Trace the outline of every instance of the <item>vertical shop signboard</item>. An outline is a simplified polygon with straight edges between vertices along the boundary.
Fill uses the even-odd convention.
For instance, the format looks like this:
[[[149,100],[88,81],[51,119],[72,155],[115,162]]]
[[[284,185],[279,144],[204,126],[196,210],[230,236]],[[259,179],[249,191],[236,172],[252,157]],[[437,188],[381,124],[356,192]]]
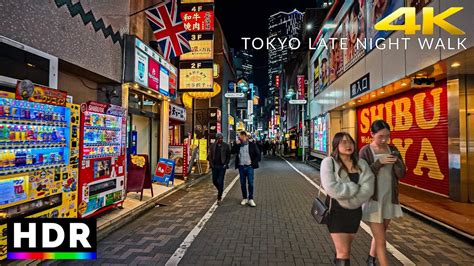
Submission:
[[[165,96],[169,96],[169,79],[170,71],[164,67],[162,66],[161,65],[159,73],[160,79],[159,92]]]
[[[297,85],[298,99],[302,100],[305,99],[305,76],[303,75],[297,75]]]
[[[360,148],[372,141],[370,130],[371,122],[382,118],[391,126],[391,144],[398,148],[407,166],[407,175],[400,182],[445,195],[449,195],[448,145],[447,87],[445,80],[436,83],[434,88],[416,89],[362,106],[357,109],[358,127],[358,144]]]
[[[149,57],[148,62],[148,87],[154,91],[157,92],[161,91],[160,90],[160,66],[156,61]],[[165,81],[165,79],[162,80]]]
[[[185,30],[191,34],[190,44],[191,48],[191,52],[184,54],[180,57],[181,62],[179,76],[179,90],[183,92],[190,91],[213,91],[214,79],[214,65],[212,60],[214,59],[214,5],[212,0],[181,0],[180,14],[184,25]]]
[[[312,132],[313,130],[313,142],[312,140],[313,145],[312,149],[314,152],[327,155],[328,150],[327,147],[328,115],[326,112],[326,114],[316,117],[312,123],[313,127]]]
[[[170,72],[169,77],[169,94],[172,99],[176,99],[178,94],[177,91],[177,77],[175,73]]]
[[[210,143],[214,143],[216,139],[216,134],[221,132],[221,121],[222,117],[220,109],[216,107],[212,107],[210,108],[209,109],[209,120],[208,118],[209,124],[208,126],[209,130],[209,141]]]

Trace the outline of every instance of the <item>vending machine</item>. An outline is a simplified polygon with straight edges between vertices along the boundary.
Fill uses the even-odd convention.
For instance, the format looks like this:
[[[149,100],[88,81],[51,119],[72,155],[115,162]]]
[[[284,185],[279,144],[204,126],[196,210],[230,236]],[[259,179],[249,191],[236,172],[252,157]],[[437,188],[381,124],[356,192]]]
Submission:
[[[122,203],[125,196],[125,173],[126,169],[125,165],[126,151],[126,110],[119,106],[112,105],[95,102],[88,102],[81,105],[81,126],[80,151],[79,205],[77,214],[81,217],[91,217]]]
[[[28,101],[5,98],[0,98],[0,253],[0,260],[6,259],[6,221],[10,218],[28,218],[32,217],[51,218],[72,218],[77,217],[77,194],[79,155],[79,105],[67,104],[64,92],[64,98],[59,101],[64,106],[58,106]],[[47,92],[48,88],[34,88],[40,93]],[[37,100],[44,101],[44,97]]]

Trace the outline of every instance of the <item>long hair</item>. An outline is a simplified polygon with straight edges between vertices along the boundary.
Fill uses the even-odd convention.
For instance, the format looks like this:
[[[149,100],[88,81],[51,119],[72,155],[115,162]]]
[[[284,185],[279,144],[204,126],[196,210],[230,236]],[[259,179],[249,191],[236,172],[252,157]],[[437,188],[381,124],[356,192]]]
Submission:
[[[358,165],[358,151],[354,140],[349,133],[345,132],[339,132],[337,133],[336,133],[333,139],[332,144],[333,151],[331,155],[341,166],[340,171],[339,169],[338,176],[339,174],[340,176],[341,170],[345,170],[348,174],[350,172],[342,161],[339,154],[339,148],[338,150],[339,145],[345,136],[346,137],[353,143],[354,147],[354,150],[350,157],[352,164],[353,168],[357,169],[359,171],[361,170]]]

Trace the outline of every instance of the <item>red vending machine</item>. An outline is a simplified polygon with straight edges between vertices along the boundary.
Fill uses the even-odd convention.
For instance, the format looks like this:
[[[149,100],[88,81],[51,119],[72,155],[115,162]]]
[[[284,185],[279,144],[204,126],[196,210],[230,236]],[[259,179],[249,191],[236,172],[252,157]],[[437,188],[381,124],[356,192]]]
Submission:
[[[94,102],[89,102],[81,104],[81,116],[80,159],[78,217],[90,217],[116,206],[123,202],[125,195],[125,174],[126,168],[125,164],[126,148],[126,110],[119,106]]]

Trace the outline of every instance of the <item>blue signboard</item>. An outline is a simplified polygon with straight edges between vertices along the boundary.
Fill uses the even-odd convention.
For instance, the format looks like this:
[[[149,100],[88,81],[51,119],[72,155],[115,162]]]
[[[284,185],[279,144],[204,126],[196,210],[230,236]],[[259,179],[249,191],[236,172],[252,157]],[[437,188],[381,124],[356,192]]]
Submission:
[[[160,159],[156,168],[155,173],[152,179],[153,182],[157,182],[166,184],[168,187],[170,182],[174,185],[175,163],[175,161],[170,159],[160,158]]]

